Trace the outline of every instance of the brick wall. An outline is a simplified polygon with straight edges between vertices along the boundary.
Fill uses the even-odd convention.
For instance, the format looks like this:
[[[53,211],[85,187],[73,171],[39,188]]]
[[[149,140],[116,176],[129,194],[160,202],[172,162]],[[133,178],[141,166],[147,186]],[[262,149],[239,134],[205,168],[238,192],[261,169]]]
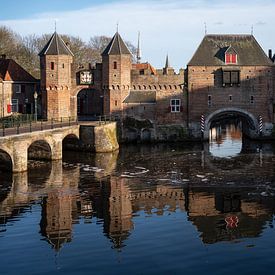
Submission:
[[[199,122],[202,113],[206,116],[215,111],[224,108],[230,107],[239,108],[249,112],[257,118],[260,114],[265,122],[272,122],[272,96],[273,90],[272,67],[262,66],[249,66],[239,67],[240,71],[240,85],[227,86],[223,87],[222,74],[221,67],[188,66],[188,80],[189,102],[189,118],[191,122]],[[211,95],[211,104],[208,106],[208,96]],[[254,102],[251,104],[251,96],[254,96]]]

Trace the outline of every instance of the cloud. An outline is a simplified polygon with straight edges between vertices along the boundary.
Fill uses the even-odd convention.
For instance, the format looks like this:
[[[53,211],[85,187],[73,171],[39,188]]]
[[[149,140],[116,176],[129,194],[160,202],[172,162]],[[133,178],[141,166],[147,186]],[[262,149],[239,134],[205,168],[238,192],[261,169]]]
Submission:
[[[38,34],[54,32],[54,21],[58,19],[57,28],[58,33],[64,33],[78,36],[87,41],[93,35],[105,35],[112,36],[116,29],[116,24],[119,20],[119,31],[124,39],[136,44],[138,31],[141,31],[143,61],[148,61],[158,68],[164,65],[166,53],[168,52],[171,64],[176,68],[185,67],[203,37],[205,29],[203,22],[207,22],[207,29],[209,33],[250,33],[252,24],[254,27],[254,34],[264,49],[271,48],[275,45],[275,38],[269,36],[273,31],[275,20],[273,12],[275,8],[274,2],[266,0],[260,1],[253,0],[233,1],[229,2],[224,0],[217,1],[197,0],[190,1],[184,0],[153,0],[141,1],[118,1],[113,3],[98,5],[74,11],[45,13],[37,14],[31,18],[18,20],[0,21],[0,24],[6,25],[22,35],[34,33]],[[257,27],[261,27],[261,31],[257,33]],[[265,23],[264,28],[259,22]]]

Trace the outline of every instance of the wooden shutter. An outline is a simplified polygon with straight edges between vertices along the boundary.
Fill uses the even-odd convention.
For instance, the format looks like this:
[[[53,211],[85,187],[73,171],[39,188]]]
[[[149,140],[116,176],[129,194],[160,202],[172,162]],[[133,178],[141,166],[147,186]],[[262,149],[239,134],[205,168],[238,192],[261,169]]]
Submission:
[[[8,104],[7,107],[7,113],[11,113],[11,111],[12,109],[10,104]]]
[[[238,84],[239,82],[239,72],[237,71],[232,71],[231,74],[231,83],[234,84]]]
[[[224,71],[223,74],[223,83],[226,84],[230,84],[231,83],[230,76],[230,71]]]

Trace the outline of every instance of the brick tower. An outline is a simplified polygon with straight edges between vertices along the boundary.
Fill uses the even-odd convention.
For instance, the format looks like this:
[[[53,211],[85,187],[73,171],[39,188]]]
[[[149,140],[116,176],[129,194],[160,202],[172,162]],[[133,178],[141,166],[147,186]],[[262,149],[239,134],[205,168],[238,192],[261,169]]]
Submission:
[[[102,73],[104,96],[104,114],[117,114],[122,115],[123,110],[123,106],[122,102],[129,93],[131,81],[132,56],[129,50],[118,32],[116,33],[108,45],[105,49],[102,54],[102,67],[103,65]]]
[[[41,82],[42,104],[42,112],[43,118],[52,119],[59,119],[62,117],[70,117],[70,101],[71,79],[71,65],[73,61],[73,54],[65,43],[59,35],[55,32],[45,46],[39,54],[40,58]]]

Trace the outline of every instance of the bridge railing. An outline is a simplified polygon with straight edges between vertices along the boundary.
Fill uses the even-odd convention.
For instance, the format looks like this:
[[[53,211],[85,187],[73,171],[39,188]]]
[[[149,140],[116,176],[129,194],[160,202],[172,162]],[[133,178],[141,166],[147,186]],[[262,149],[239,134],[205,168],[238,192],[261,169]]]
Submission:
[[[100,116],[97,116],[97,123],[100,125],[106,124],[110,122],[115,122],[120,121],[120,116],[116,115],[104,115]]]
[[[35,120],[29,119],[31,120],[27,121],[26,120],[22,122],[21,120],[16,121],[12,121],[12,123],[4,121],[0,121],[0,136],[16,135],[24,133],[28,133],[36,131],[40,131],[59,128],[65,127],[78,124],[78,120],[77,117],[61,117],[60,119],[40,120]]]

